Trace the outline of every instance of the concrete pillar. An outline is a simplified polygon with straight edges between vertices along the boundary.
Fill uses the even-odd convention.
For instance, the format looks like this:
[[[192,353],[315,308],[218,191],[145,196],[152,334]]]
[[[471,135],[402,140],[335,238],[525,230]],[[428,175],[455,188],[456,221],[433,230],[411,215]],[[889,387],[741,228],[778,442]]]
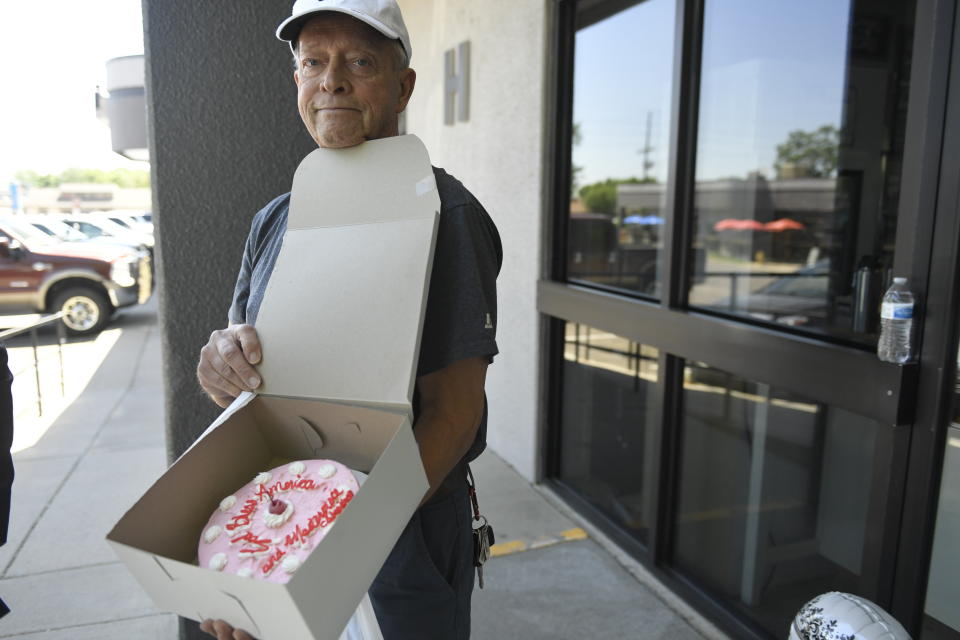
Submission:
[[[276,26],[290,12],[290,1],[248,2],[177,0],[143,0],[149,134],[158,261],[158,282],[163,355],[167,441],[171,461],[184,451],[219,412],[205,397],[194,378],[199,351],[213,329],[223,328],[243,245],[253,214],[273,197],[288,190],[297,164],[315,146],[302,127],[297,113],[290,50],[273,36]],[[181,625],[181,638],[209,638],[190,623]]]

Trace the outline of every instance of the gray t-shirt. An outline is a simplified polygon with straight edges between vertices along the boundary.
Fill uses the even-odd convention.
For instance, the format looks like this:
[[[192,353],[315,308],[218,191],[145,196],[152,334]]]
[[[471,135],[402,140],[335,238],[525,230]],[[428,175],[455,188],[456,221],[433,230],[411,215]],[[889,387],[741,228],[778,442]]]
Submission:
[[[497,228],[480,203],[459,181],[441,169],[434,168],[441,206],[434,259],[425,314],[417,372],[418,377],[441,369],[458,360],[480,356],[487,357],[491,363],[498,351],[495,336],[497,318],[496,281],[502,262],[502,247]],[[246,244],[229,315],[230,324],[255,324],[264,293],[281,247],[286,226],[290,197],[289,192],[273,200],[255,215]],[[486,409],[476,439],[464,460],[472,460],[485,449]],[[419,395],[415,392],[413,403],[415,421],[419,411]]]

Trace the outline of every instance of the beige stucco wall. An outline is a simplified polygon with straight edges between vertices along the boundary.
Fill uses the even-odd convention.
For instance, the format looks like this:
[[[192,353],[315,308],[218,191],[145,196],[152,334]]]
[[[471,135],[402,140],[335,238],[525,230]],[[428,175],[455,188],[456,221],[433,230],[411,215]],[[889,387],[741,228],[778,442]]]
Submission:
[[[498,282],[498,342],[501,354],[489,370],[487,389],[490,406],[488,444],[528,479],[534,479],[538,451],[537,408],[538,318],[535,305],[541,250],[540,242],[543,210],[543,131],[547,0],[399,0],[411,37],[413,52],[412,66],[419,74],[414,96],[407,111],[407,132],[418,135],[429,149],[433,163],[459,178],[482,202],[500,230],[505,258]],[[443,54],[467,39],[472,45],[470,122],[444,125]]]

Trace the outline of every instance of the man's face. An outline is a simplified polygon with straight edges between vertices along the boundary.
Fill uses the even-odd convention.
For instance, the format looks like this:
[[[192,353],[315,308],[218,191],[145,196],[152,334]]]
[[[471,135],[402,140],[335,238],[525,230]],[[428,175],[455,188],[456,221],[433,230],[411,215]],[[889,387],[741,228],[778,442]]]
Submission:
[[[309,133],[320,147],[338,148],[354,146],[368,140],[398,135],[398,114],[404,110],[414,88],[415,74],[412,69],[398,70],[393,44],[371,27],[351,17],[335,12],[328,12],[306,22],[299,34],[296,69],[294,76],[298,89],[298,110]]]

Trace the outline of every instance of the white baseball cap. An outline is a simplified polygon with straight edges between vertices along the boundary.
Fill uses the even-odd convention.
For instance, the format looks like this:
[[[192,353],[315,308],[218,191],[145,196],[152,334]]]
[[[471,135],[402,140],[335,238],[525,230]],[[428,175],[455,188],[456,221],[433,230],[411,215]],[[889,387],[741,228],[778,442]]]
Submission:
[[[410,40],[397,0],[296,0],[293,5],[291,16],[281,23],[276,31],[277,39],[289,42],[292,49],[295,40],[303,23],[310,15],[325,11],[333,11],[349,15],[369,25],[390,39],[399,40],[409,58],[413,57]]]

